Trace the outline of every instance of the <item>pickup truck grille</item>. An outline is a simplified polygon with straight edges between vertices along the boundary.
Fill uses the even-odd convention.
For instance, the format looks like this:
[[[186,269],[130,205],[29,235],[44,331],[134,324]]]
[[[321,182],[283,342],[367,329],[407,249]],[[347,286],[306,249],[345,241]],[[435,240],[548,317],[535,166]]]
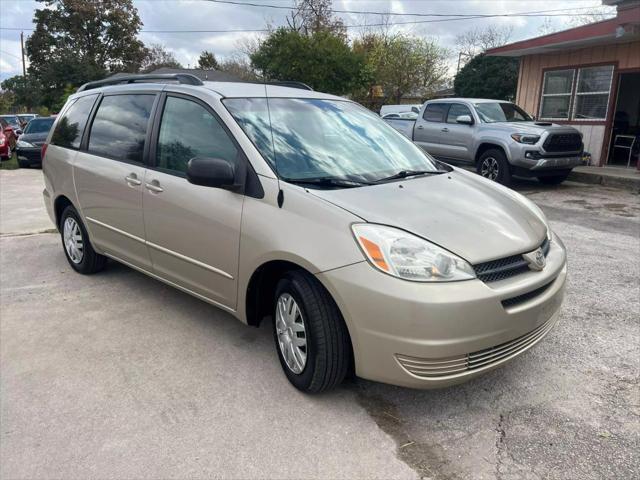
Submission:
[[[494,282],[508,278],[530,271],[527,261],[520,254],[478,264],[473,266],[477,276],[481,280],[486,283]],[[550,247],[549,240],[546,238],[540,246],[546,258]]]
[[[551,134],[545,141],[543,145],[546,152],[572,152],[581,151],[583,147],[581,135],[577,133],[568,133],[566,134]]]

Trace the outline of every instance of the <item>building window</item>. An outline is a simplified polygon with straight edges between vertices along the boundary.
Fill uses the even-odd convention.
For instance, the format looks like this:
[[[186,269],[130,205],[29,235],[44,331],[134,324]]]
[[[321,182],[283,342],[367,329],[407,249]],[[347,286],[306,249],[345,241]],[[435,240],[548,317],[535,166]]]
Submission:
[[[545,72],[540,107],[539,117],[543,119],[556,120],[588,120],[602,121],[606,120],[608,106],[613,74],[613,65],[607,65],[574,69],[555,70]]]
[[[573,87],[574,70],[558,70],[554,71],[549,71],[545,73],[541,105],[540,117],[550,119],[569,119],[570,104]]]
[[[606,116],[613,73],[613,66],[599,66],[579,69],[575,99],[573,118],[579,120],[605,120]]]

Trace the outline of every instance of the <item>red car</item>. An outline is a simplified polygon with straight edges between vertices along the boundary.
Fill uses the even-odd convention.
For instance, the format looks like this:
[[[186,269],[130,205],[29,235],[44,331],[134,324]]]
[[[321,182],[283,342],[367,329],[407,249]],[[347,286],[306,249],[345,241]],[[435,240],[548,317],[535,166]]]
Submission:
[[[15,132],[13,128],[7,121],[0,117],[0,160],[7,160],[11,158],[12,152],[16,145],[17,139]]]

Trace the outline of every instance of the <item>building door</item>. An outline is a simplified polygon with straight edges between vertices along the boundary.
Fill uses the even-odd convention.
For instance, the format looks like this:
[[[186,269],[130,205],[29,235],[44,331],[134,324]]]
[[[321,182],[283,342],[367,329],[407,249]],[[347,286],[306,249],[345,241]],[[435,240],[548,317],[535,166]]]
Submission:
[[[638,158],[640,150],[640,87],[640,71],[619,74],[617,95],[612,125],[607,165],[611,165],[635,168],[638,164]]]

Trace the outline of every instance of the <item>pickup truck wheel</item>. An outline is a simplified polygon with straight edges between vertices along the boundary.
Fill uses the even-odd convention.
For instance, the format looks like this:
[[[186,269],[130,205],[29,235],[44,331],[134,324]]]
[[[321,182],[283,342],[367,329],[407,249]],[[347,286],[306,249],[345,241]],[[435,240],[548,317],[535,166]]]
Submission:
[[[333,299],[320,283],[310,274],[300,271],[290,271],[277,284],[274,300],[273,332],[276,348],[281,365],[290,383],[303,392],[316,393],[331,389],[341,383],[347,374],[351,359],[351,351],[348,332],[343,319]]]
[[[106,263],[106,257],[95,252],[91,244],[86,230],[77,212],[74,207],[70,205],[63,211],[60,222],[60,230],[64,253],[71,267],[80,274],[92,274],[101,271],[104,267]]]
[[[570,171],[568,172],[564,172],[560,174],[551,176],[541,176],[537,178],[542,184],[549,185],[559,185],[569,177]]]
[[[497,149],[490,149],[483,153],[478,160],[476,168],[479,175],[507,186],[511,184],[511,173],[509,164],[503,152]]]

